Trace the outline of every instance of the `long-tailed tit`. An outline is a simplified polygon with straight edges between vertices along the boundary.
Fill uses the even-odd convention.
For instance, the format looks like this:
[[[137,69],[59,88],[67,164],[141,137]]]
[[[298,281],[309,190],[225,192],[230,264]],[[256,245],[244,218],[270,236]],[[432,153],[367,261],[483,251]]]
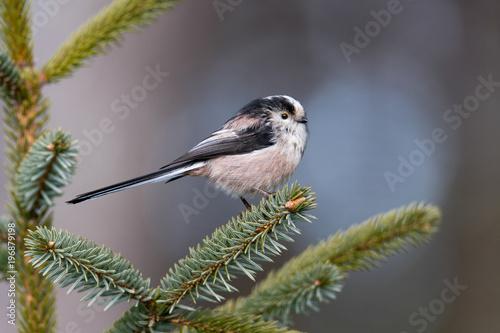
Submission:
[[[251,207],[243,197],[261,194],[268,196],[279,186],[290,178],[295,171],[303,155],[308,137],[306,112],[298,101],[284,94],[255,99],[245,106],[232,118],[227,121],[222,127],[182,156],[155,172],[79,195],[67,203],[75,204],[139,185],[164,181],[169,182],[185,176],[202,176],[219,188],[234,196],[238,196],[247,208]]]

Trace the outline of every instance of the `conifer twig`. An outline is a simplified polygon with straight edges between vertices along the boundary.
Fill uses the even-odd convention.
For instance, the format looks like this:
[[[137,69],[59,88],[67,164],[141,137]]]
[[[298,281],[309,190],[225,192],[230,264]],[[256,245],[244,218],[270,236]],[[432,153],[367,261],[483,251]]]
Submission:
[[[203,240],[203,245],[199,245],[196,249],[191,248],[189,256],[179,261],[162,280],[162,299],[158,301],[165,303],[170,313],[177,306],[182,306],[178,303],[188,294],[195,303],[197,299],[212,301],[220,301],[225,298],[217,292],[236,290],[230,283],[236,274],[244,274],[253,280],[257,270],[262,270],[257,261],[272,261],[270,257],[277,255],[285,248],[280,242],[285,241],[294,241],[290,236],[294,233],[300,233],[295,224],[299,221],[310,221],[311,216],[304,212],[315,207],[315,199],[312,194],[310,188],[303,188],[296,184],[286,186],[268,199],[250,211],[243,212],[242,215],[216,230],[211,236]]]
[[[89,58],[97,55],[106,53],[105,46],[117,41],[123,33],[136,31],[138,26],[144,27],[154,20],[157,16],[165,10],[173,7],[179,0],[116,0],[103,9],[75,32],[56,52],[43,67],[44,76],[47,82],[56,82],[65,77],[71,75],[73,71],[79,67],[83,66],[85,61]]]
[[[47,111],[49,105],[48,100],[42,97],[41,90],[36,72],[37,71],[25,69],[23,73],[23,77],[28,77],[28,79],[30,90],[22,91],[30,97],[23,97],[21,102],[10,103],[8,100],[4,111],[4,129],[6,136],[6,142],[7,146],[6,153],[8,160],[6,164],[6,170],[10,180],[14,183],[14,176],[23,158],[35,141],[43,132],[45,126],[49,119]]]
[[[46,133],[40,137],[30,149],[28,153],[23,159],[16,173],[14,190],[16,197],[22,208],[28,211],[42,212],[42,209],[53,205],[53,198],[62,194],[61,188],[69,184],[70,177],[74,172],[77,161],[77,150],[70,134],[62,132],[61,130],[54,130]]]
[[[300,333],[284,327],[279,327],[276,322],[268,321],[263,321],[261,317],[244,314],[226,313],[214,310],[199,310],[195,311],[187,312],[170,321],[183,331],[187,328],[189,332],[234,332],[257,333]]]
[[[21,75],[17,67],[11,58],[4,49],[0,47],[0,97],[9,104],[11,100],[16,99],[21,89],[22,84]]]
[[[435,206],[421,203],[408,205],[371,218],[359,225],[354,225],[346,231],[340,231],[315,246],[311,246],[298,257],[293,259],[282,267],[283,274],[292,271],[296,271],[320,261],[335,264],[343,271],[366,270],[376,266],[380,261],[403,250],[409,245],[415,247],[429,240],[431,235],[436,232],[441,218],[440,210]]]
[[[151,300],[155,294],[155,290],[150,288],[150,279],[144,280],[141,273],[134,269],[133,265],[119,254],[115,254],[109,249],[103,246],[99,247],[93,242],[89,242],[85,239],[71,234],[67,231],[37,227],[36,231],[30,232],[25,242],[27,249],[25,256],[31,257],[30,262],[34,268],[41,267],[40,273],[55,282],[59,282],[62,288],[71,285],[67,293],[76,289],[80,292],[89,291],[81,300],[92,303],[102,296],[107,304],[105,310],[111,306],[125,300],[135,299],[144,302]]]
[[[28,231],[37,225],[50,224],[52,220],[48,209],[42,209],[37,212],[27,211],[21,206],[14,189],[14,179],[21,162],[31,147],[42,133],[48,120],[47,108],[49,103],[42,96],[39,72],[33,67],[33,47],[30,2],[26,0],[6,0],[0,2],[0,11],[2,42],[2,46],[9,57],[1,55],[2,87],[4,103],[4,127],[7,146],[6,153],[6,171],[11,183],[7,187],[11,200],[7,206],[11,215],[11,219],[17,227],[13,240],[6,244],[13,244],[15,255],[9,255],[8,270],[17,272],[15,277],[16,325],[19,332],[54,332],[56,327],[55,306],[55,297],[52,284],[37,273],[38,272],[23,259],[25,248],[22,241]]]
[[[32,37],[31,18],[30,1],[24,0],[4,0],[0,2],[0,13],[2,24],[1,30],[2,34],[2,39],[11,57],[20,68],[33,65],[33,52]]]
[[[289,322],[289,317],[291,313],[306,313],[308,308],[318,311],[317,303],[322,302],[326,302],[330,299],[335,299],[337,294],[342,290],[342,286],[341,282],[345,277],[336,266],[329,263],[319,262],[303,270],[287,276],[279,276],[279,272],[271,272],[264,281],[258,283],[252,292],[249,296],[240,298],[236,301],[229,301],[220,308],[221,311],[233,313],[243,313],[261,316],[266,319],[277,319],[286,324]]]
[[[50,282],[38,274],[36,267],[32,267],[24,260],[25,246],[22,241],[28,232],[37,225],[50,225],[52,220],[49,208],[52,204],[52,198],[62,193],[60,188],[67,184],[76,164],[76,150],[69,135],[57,130],[48,132],[37,139],[26,154],[21,155],[24,147],[17,147],[15,152],[11,152],[21,161],[15,168],[14,187],[10,192],[14,202],[7,204],[12,216],[7,220],[15,222],[16,229],[12,241],[9,234],[9,244],[15,244],[15,270],[18,274],[16,278],[16,294],[18,298],[17,307],[19,315],[18,326],[20,332],[35,332],[40,331],[51,332],[56,328],[55,307],[55,296],[52,292],[53,286]],[[19,126],[30,125],[23,121]]]
[[[295,277],[299,277],[299,281],[303,279],[299,276],[321,264],[332,265],[338,277],[345,276],[348,271],[367,269],[377,266],[378,262],[403,250],[409,245],[417,246],[428,240],[437,229],[440,219],[440,211],[436,206],[421,204],[413,204],[372,218],[359,225],[352,226],[346,231],[339,231],[334,235],[314,246],[311,246],[298,256],[290,260],[279,270],[271,274],[258,284],[249,296],[240,298],[235,302],[229,302],[220,309],[242,313],[261,314],[270,318],[277,318],[285,323],[291,311],[298,313],[304,310],[296,305],[304,304],[291,302],[294,297],[289,297],[287,301],[283,301],[280,290],[284,284],[293,283]],[[324,295],[330,298],[334,298],[336,293],[341,290],[339,286],[338,290],[332,290]],[[318,279],[319,283],[325,279]],[[302,289],[295,289],[300,293]],[[315,300],[314,295],[310,300]]]
[[[131,333],[154,332],[171,332],[176,328],[181,330],[181,332],[215,332],[219,333],[226,332],[265,333],[299,333],[287,328],[278,326],[276,322],[268,321],[264,321],[258,316],[225,313],[223,312],[205,309],[198,309],[164,317],[160,319],[153,314],[142,302],[136,306],[131,308],[118,320],[114,323],[113,327],[108,330],[107,333]]]
[[[152,327],[152,331],[161,331],[165,325],[175,323],[189,326],[184,320],[188,317],[194,324],[194,317],[183,315],[173,312],[175,307],[202,313],[180,302],[184,300],[190,300],[196,303],[197,300],[220,301],[224,299],[220,291],[237,291],[231,284],[237,274],[246,275],[252,279],[260,267],[257,261],[272,261],[271,257],[280,254],[285,247],[280,243],[284,241],[292,241],[291,235],[299,232],[295,224],[301,221],[309,221],[313,217],[305,212],[316,207],[315,200],[310,188],[299,187],[296,183],[290,186],[286,185],[283,189],[250,211],[244,212],[224,226],[217,229],[211,236],[203,240],[203,244],[191,249],[189,256],[179,261],[161,281],[161,287],[153,303],[149,303],[143,307],[142,303],[132,309],[116,322],[112,332],[141,332]],[[216,318],[222,318],[228,314],[221,314]],[[208,314],[204,314],[201,319],[205,318]],[[259,332],[251,329],[249,332]]]

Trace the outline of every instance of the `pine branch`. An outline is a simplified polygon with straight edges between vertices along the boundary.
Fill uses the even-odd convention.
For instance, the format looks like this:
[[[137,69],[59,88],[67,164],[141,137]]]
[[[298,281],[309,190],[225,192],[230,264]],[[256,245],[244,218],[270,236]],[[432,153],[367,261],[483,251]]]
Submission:
[[[8,0],[0,2],[0,14],[2,21],[2,32],[4,45],[11,58],[16,65],[18,73],[12,74],[13,80],[4,83],[4,90],[9,92],[4,101],[4,125],[7,147],[6,152],[7,160],[5,166],[10,182],[7,189],[11,199],[7,206],[17,228],[14,237],[15,255],[12,262],[9,255],[8,269],[17,273],[15,284],[16,307],[17,313],[16,322],[19,332],[54,332],[56,327],[55,306],[55,297],[52,284],[37,274],[37,270],[28,265],[23,259],[25,248],[22,240],[30,229],[37,225],[51,224],[52,217],[48,209],[41,209],[37,212],[24,210],[17,198],[14,188],[14,179],[21,162],[28,151],[42,133],[48,120],[47,108],[49,103],[42,96],[39,72],[32,65],[31,25],[29,3],[25,1],[17,1]],[[4,79],[6,79],[13,67],[3,57],[2,61]]]
[[[182,332],[216,332],[275,333],[290,333],[297,332],[281,327],[277,326],[275,322],[263,321],[258,316],[242,315],[240,314],[236,315],[212,310],[196,309],[196,311],[188,311],[181,314],[166,316],[161,318],[156,318],[144,304],[140,303],[138,305],[129,309],[123,317],[116,321],[113,327],[106,332],[111,333],[128,333],[151,332],[170,332],[176,328],[180,328]]]
[[[18,277],[22,283],[21,287],[17,287],[16,294],[18,298],[16,301],[18,313],[17,324],[19,332],[31,333],[34,332],[56,332],[56,318],[55,308],[56,299],[53,290],[53,284],[48,280],[38,278],[37,270],[31,268],[27,265],[23,265],[22,271],[18,269]],[[21,257],[16,260],[22,260]]]
[[[18,211],[19,205],[11,205],[9,207],[16,218],[15,223],[17,227],[15,234],[15,255],[14,270],[17,274],[15,281],[16,283],[16,308],[18,315],[16,323],[19,332],[23,333],[40,332],[56,332],[56,324],[55,305],[56,301],[52,283],[38,274],[38,270],[32,267],[23,258],[25,247],[21,240],[23,239],[29,229],[32,228],[35,222],[42,224],[52,224],[52,216],[47,212],[35,219],[29,219],[23,211]],[[9,263],[9,270],[11,270]]]
[[[441,218],[441,214],[437,206],[421,204],[412,204],[371,218],[359,225],[352,226],[345,232],[340,231],[317,245],[309,248],[302,254],[285,265],[282,274],[286,274],[290,271],[294,272],[318,262],[329,262],[336,265],[343,271],[368,270],[373,267],[377,267],[380,261],[384,261],[386,257],[392,256],[405,249],[409,245],[416,247],[429,240],[432,234],[436,232]]]
[[[48,107],[48,101],[42,98],[39,91],[34,92],[30,92],[30,98],[22,100],[21,104],[15,103],[11,105],[7,105],[4,109],[4,131],[6,135],[6,142],[7,146],[6,153],[8,160],[6,167],[7,174],[12,182],[14,182],[14,176],[24,156],[37,139],[41,134],[49,118],[47,111]]]
[[[0,47],[0,98],[8,102],[17,98],[20,93],[22,84],[21,74],[15,64],[11,58],[4,49]]]
[[[258,284],[250,295],[239,299],[235,302],[230,302],[220,309],[227,311],[242,313],[261,314],[268,318],[277,318],[285,323],[290,312],[302,313],[306,305],[311,306],[304,299],[299,300],[297,296],[287,296],[285,285],[308,281],[302,277],[326,264],[333,271],[318,280],[322,285],[324,281],[330,281],[331,288],[321,297],[334,298],[336,292],[340,291],[340,287],[337,283],[339,278],[346,275],[348,271],[367,269],[376,267],[378,263],[404,249],[409,245],[417,246],[428,240],[437,229],[440,219],[440,211],[436,206],[421,204],[413,204],[369,219],[362,224],[354,226],[343,232],[339,232],[315,246],[310,247],[297,257],[291,259],[279,270],[271,274]],[[322,300],[316,294],[311,293],[311,301]],[[298,294],[303,293],[302,289],[297,289]],[[297,302],[292,302],[293,298],[297,298]]]
[[[33,65],[33,51],[31,18],[30,1],[24,0],[4,0],[0,2],[0,14],[2,27],[1,31],[2,35],[2,39],[11,57],[18,66],[23,67]]]
[[[28,231],[38,225],[51,224],[52,218],[49,209],[39,209],[38,212],[25,210],[16,196],[14,188],[14,179],[21,162],[31,147],[41,134],[48,120],[47,108],[48,104],[46,100],[42,98],[38,72],[32,67],[24,67],[21,74],[23,85],[21,89],[21,94],[16,95],[16,100],[5,100],[4,117],[7,148],[6,150],[7,160],[5,165],[8,176],[11,182],[7,187],[11,200],[7,206],[17,227],[15,238],[15,244],[16,252],[14,266],[17,273],[16,282],[16,309],[18,314],[16,321],[19,332],[54,332],[56,327],[55,306],[55,296],[52,292],[53,288],[52,284],[39,275],[36,270],[23,260],[25,248],[22,242]]]
[[[284,276],[271,272],[265,280],[256,286],[249,297],[242,298],[236,302],[232,301],[227,302],[220,310],[232,313],[242,313],[263,316],[264,319],[276,318],[285,323],[289,323],[289,317],[292,312],[297,313],[306,313],[308,308],[318,311],[317,303],[322,302],[328,302],[329,299],[335,299],[337,294],[342,290],[341,280],[345,277],[336,266],[329,263],[319,262],[307,268],[292,275]]]
[[[76,290],[80,292],[88,291],[81,301],[90,301],[89,306],[102,296],[107,304],[105,310],[114,305],[125,300],[138,300],[144,302],[151,301],[156,291],[150,288],[150,279],[144,280],[141,273],[134,269],[133,265],[122,257],[121,254],[115,254],[109,249],[103,246],[99,247],[93,242],[89,242],[80,236],[76,236],[64,230],[58,231],[54,228],[38,227],[36,231],[31,231],[25,241],[27,250],[25,256],[32,257],[29,261],[34,268],[41,267],[40,273],[53,282],[59,282],[62,288],[71,285],[67,293]]]
[[[53,130],[46,133],[38,138],[22,161],[15,176],[15,194],[22,208],[28,211],[34,211],[38,213],[47,207],[54,206],[53,198],[62,194],[61,188],[69,184],[70,178],[73,174],[77,163],[77,150],[70,134],[62,132],[61,130]]]
[[[197,299],[215,302],[225,298],[217,293],[223,291],[231,292],[237,290],[229,282],[239,274],[246,275],[253,280],[257,270],[263,270],[257,261],[272,261],[271,256],[279,255],[285,247],[280,242],[294,240],[289,236],[300,232],[295,225],[299,221],[309,221],[310,216],[304,212],[316,207],[315,200],[310,189],[294,184],[286,187],[250,211],[244,212],[238,218],[219,228],[209,237],[205,238],[202,245],[198,245],[196,249],[190,247],[190,255],[184,259],[181,259],[161,282],[162,288],[161,302],[165,303],[167,312],[172,312],[176,306],[185,307],[178,303],[188,295],[195,303]]]
[[[259,316],[254,316],[243,314],[232,314],[211,310],[198,310],[191,312],[185,312],[185,314],[176,318],[171,321],[179,326],[183,332],[230,332],[261,333],[299,333],[296,331],[290,330],[284,327],[279,327],[276,322],[263,321]]]
[[[136,306],[132,307],[119,319],[115,322],[112,328],[107,331],[109,333],[134,333],[153,332],[151,329],[153,328],[155,332],[170,332],[174,327],[172,323],[165,323],[167,324],[158,323],[159,319],[155,317],[147,306],[140,301]]]
[[[127,32],[135,32],[138,26],[144,27],[151,23],[159,14],[168,9],[173,7],[179,0],[116,0],[102,10],[76,31],[56,52],[43,68],[47,82],[56,82],[65,77],[69,76],[78,68],[84,65],[85,61],[89,58],[98,55],[106,53],[105,47],[111,43],[118,41],[121,35]]]

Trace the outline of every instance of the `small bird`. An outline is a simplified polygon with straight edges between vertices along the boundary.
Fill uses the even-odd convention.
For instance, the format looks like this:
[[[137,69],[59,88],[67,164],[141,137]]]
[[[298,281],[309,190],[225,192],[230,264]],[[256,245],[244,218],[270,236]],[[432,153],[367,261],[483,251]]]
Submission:
[[[243,108],[220,128],[185,154],[163,167],[158,171],[79,195],[66,203],[74,204],[93,199],[143,184],[165,181],[167,183],[185,176],[203,176],[218,188],[241,199],[247,209],[251,208],[245,197],[261,194],[267,197],[279,186],[289,179],[295,171],[302,158],[308,138],[307,119],[305,110],[297,100],[285,95],[275,95],[253,100]]]

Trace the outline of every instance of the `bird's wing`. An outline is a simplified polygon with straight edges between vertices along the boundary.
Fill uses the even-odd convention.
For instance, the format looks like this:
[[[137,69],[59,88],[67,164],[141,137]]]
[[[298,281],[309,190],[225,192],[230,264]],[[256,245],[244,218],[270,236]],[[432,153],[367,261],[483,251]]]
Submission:
[[[222,129],[217,131],[194,147],[191,150],[163,168],[179,163],[189,161],[199,161],[214,158],[219,156],[241,154],[247,153],[268,147],[274,144],[272,129],[266,126],[260,127],[253,127],[237,131],[230,129]]]

